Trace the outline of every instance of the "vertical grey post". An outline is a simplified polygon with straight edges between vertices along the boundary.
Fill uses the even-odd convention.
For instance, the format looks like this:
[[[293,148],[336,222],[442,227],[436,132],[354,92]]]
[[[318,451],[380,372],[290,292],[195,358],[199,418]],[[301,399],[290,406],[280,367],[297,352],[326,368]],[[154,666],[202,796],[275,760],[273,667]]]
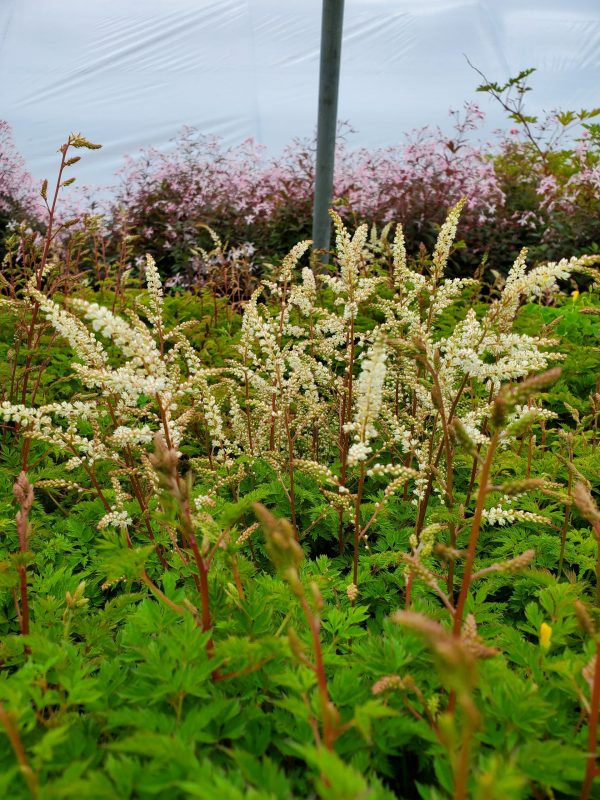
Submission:
[[[330,246],[331,224],[328,212],[332,200],[338,97],[343,22],[344,0],[323,0],[320,59],[316,165],[312,237],[314,250],[328,251]],[[324,263],[328,263],[329,258],[328,253],[319,259]]]

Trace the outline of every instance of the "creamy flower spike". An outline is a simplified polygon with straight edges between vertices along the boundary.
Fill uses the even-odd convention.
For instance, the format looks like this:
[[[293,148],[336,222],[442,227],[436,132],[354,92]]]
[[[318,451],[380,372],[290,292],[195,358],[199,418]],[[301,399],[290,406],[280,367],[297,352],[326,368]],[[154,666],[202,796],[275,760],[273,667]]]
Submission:
[[[410,272],[407,265],[407,257],[404,233],[401,224],[397,224],[396,228],[392,251],[393,259],[393,270],[394,284],[395,288],[401,291],[403,290],[408,277],[410,277]]]
[[[383,389],[386,371],[386,347],[383,338],[377,340],[364,362],[361,373],[356,383],[356,409],[354,421],[346,426],[346,431],[354,434],[354,443],[350,448],[348,455],[348,463],[352,465],[366,460],[371,452],[370,442],[377,434],[375,423],[380,414],[383,398]]]
[[[146,269],[145,271],[146,283],[149,296],[149,309],[148,318],[151,323],[155,325],[161,325],[162,321],[163,292],[161,279],[153,257],[149,253],[146,256]]]
[[[80,320],[59,306],[36,289],[31,282],[28,286],[28,294],[39,306],[44,315],[59,334],[66,339],[79,359],[95,367],[101,368],[107,364],[108,357],[101,344],[87,329]]]
[[[551,520],[547,517],[537,513],[514,509],[504,508],[500,506],[496,506],[489,509],[484,509],[483,515],[489,525],[497,525],[502,526],[522,521],[526,521],[545,524],[551,524]]]
[[[337,257],[340,269],[338,276],[324,275],[323,279],[336,296],[335,304],[344,307],[343,316],[343,321],[350,321],[356,318],[359,306],[371,297],[383,279],[376,277],[366,277],[359,275],[365,260],[365,250],[368,234],[368,228],[366,224],[359,227],[351,238],[339,215],[335,211],[330,211],[330,215],[333,221],[336,233],[336,243]]]
[[[71,300],[72,307],[82,313],[85,319],[91,322],[92,329],[113,342],[128,360],[128,369],[133,370],[143,370],[155,376],[165,376],[165,365],[161,357],[160,350],[151,332],[139,320],[133,319],[128,321],[114,314],[109,310],[97,304],[79,299]]]
[[[445,221],[440,230],[433,254],[432,263],[432,277],[434,285],[438,283],[444,273],[455,237],[461,212],[465,204],[465,199],[458,202],[450,211]]]

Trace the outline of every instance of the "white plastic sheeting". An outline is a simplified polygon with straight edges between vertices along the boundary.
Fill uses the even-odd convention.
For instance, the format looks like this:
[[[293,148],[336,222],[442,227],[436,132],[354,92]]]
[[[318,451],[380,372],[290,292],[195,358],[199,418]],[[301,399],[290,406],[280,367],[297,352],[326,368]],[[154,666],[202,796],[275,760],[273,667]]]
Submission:
[[[182,125],[192,125],[233,145],[253,136],[275,153],[296,136],[312,136],[316,125],[321,0],[0,0],[0,116],[13,125],[16,142],[36,178],[54,174],[56,149],[70,131],[80,131],[105,147],[86,156],[78,172],[86,182],[108,184],[123,155],[150,144],[165,149]],[[538,68],[529,99],[533,110],[600,106],[600,0],[346,0],[339,115],[356,129],[351,144],[373,146],[397,143],[406,130],[431,123],[448,126],[448,108],[476,98],[489,115],[489,128],[503,123],[502,111],[487,98],[473,93],[480,78],[467,66],[463,53],[492,79],[501,80],[530,65]]]

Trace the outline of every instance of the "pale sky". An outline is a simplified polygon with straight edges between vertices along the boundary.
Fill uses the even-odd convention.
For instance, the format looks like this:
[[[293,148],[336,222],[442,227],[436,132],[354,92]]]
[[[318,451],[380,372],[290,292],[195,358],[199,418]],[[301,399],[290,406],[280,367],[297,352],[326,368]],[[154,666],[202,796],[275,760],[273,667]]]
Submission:
[[[297,136],[311,136],[316,124],[321,0],[0,0],[0,116],[13,126],[16,141],[36,179],[54,175],[57,147],[73,130],[103,144],[103,150],[88,154],[77,172],[85,183],[110,184],[123,156],[150,144],[165,150],[183,124],[222,136],[226,144],[237,144],[251,135],[275,153]],[[533,113],[559,107],[576,109],[600,105],[600,1],[591,0],[346,0],[339,116],[357,130],[349,144],[370,147],[400,143],[403,132],[427,124],[449,125],[448,107],[460,107],[465,100],[477,100],[489,116],[488,129],[504,124],[504,116],[489,98],[474,92],[479,79],[466,63],[464,53],[492,79],[502,80],[529,65],[537,68],[529,98]]]

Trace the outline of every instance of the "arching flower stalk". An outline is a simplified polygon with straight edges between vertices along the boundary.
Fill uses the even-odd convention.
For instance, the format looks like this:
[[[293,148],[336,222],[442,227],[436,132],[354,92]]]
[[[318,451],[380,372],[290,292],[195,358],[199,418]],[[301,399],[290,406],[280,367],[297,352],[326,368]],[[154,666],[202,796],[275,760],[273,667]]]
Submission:
[[[354,421],[345,425],[345,432],[353,435],[354,442],[348,452],[348,466],[359,466],[358,484],[355,499],[354,522],[353,584],[358,587],[358,573],[359,549],[361,534],[361,508],[365,477],[366,464],[371,452],[371,440],[378,434],[375,425],[380,413],[383,401],[383,392],[386,369],[386,346],[383,338],[379,338],[365,358],[361,372],[356,384],[355,402],[356,406]]]

